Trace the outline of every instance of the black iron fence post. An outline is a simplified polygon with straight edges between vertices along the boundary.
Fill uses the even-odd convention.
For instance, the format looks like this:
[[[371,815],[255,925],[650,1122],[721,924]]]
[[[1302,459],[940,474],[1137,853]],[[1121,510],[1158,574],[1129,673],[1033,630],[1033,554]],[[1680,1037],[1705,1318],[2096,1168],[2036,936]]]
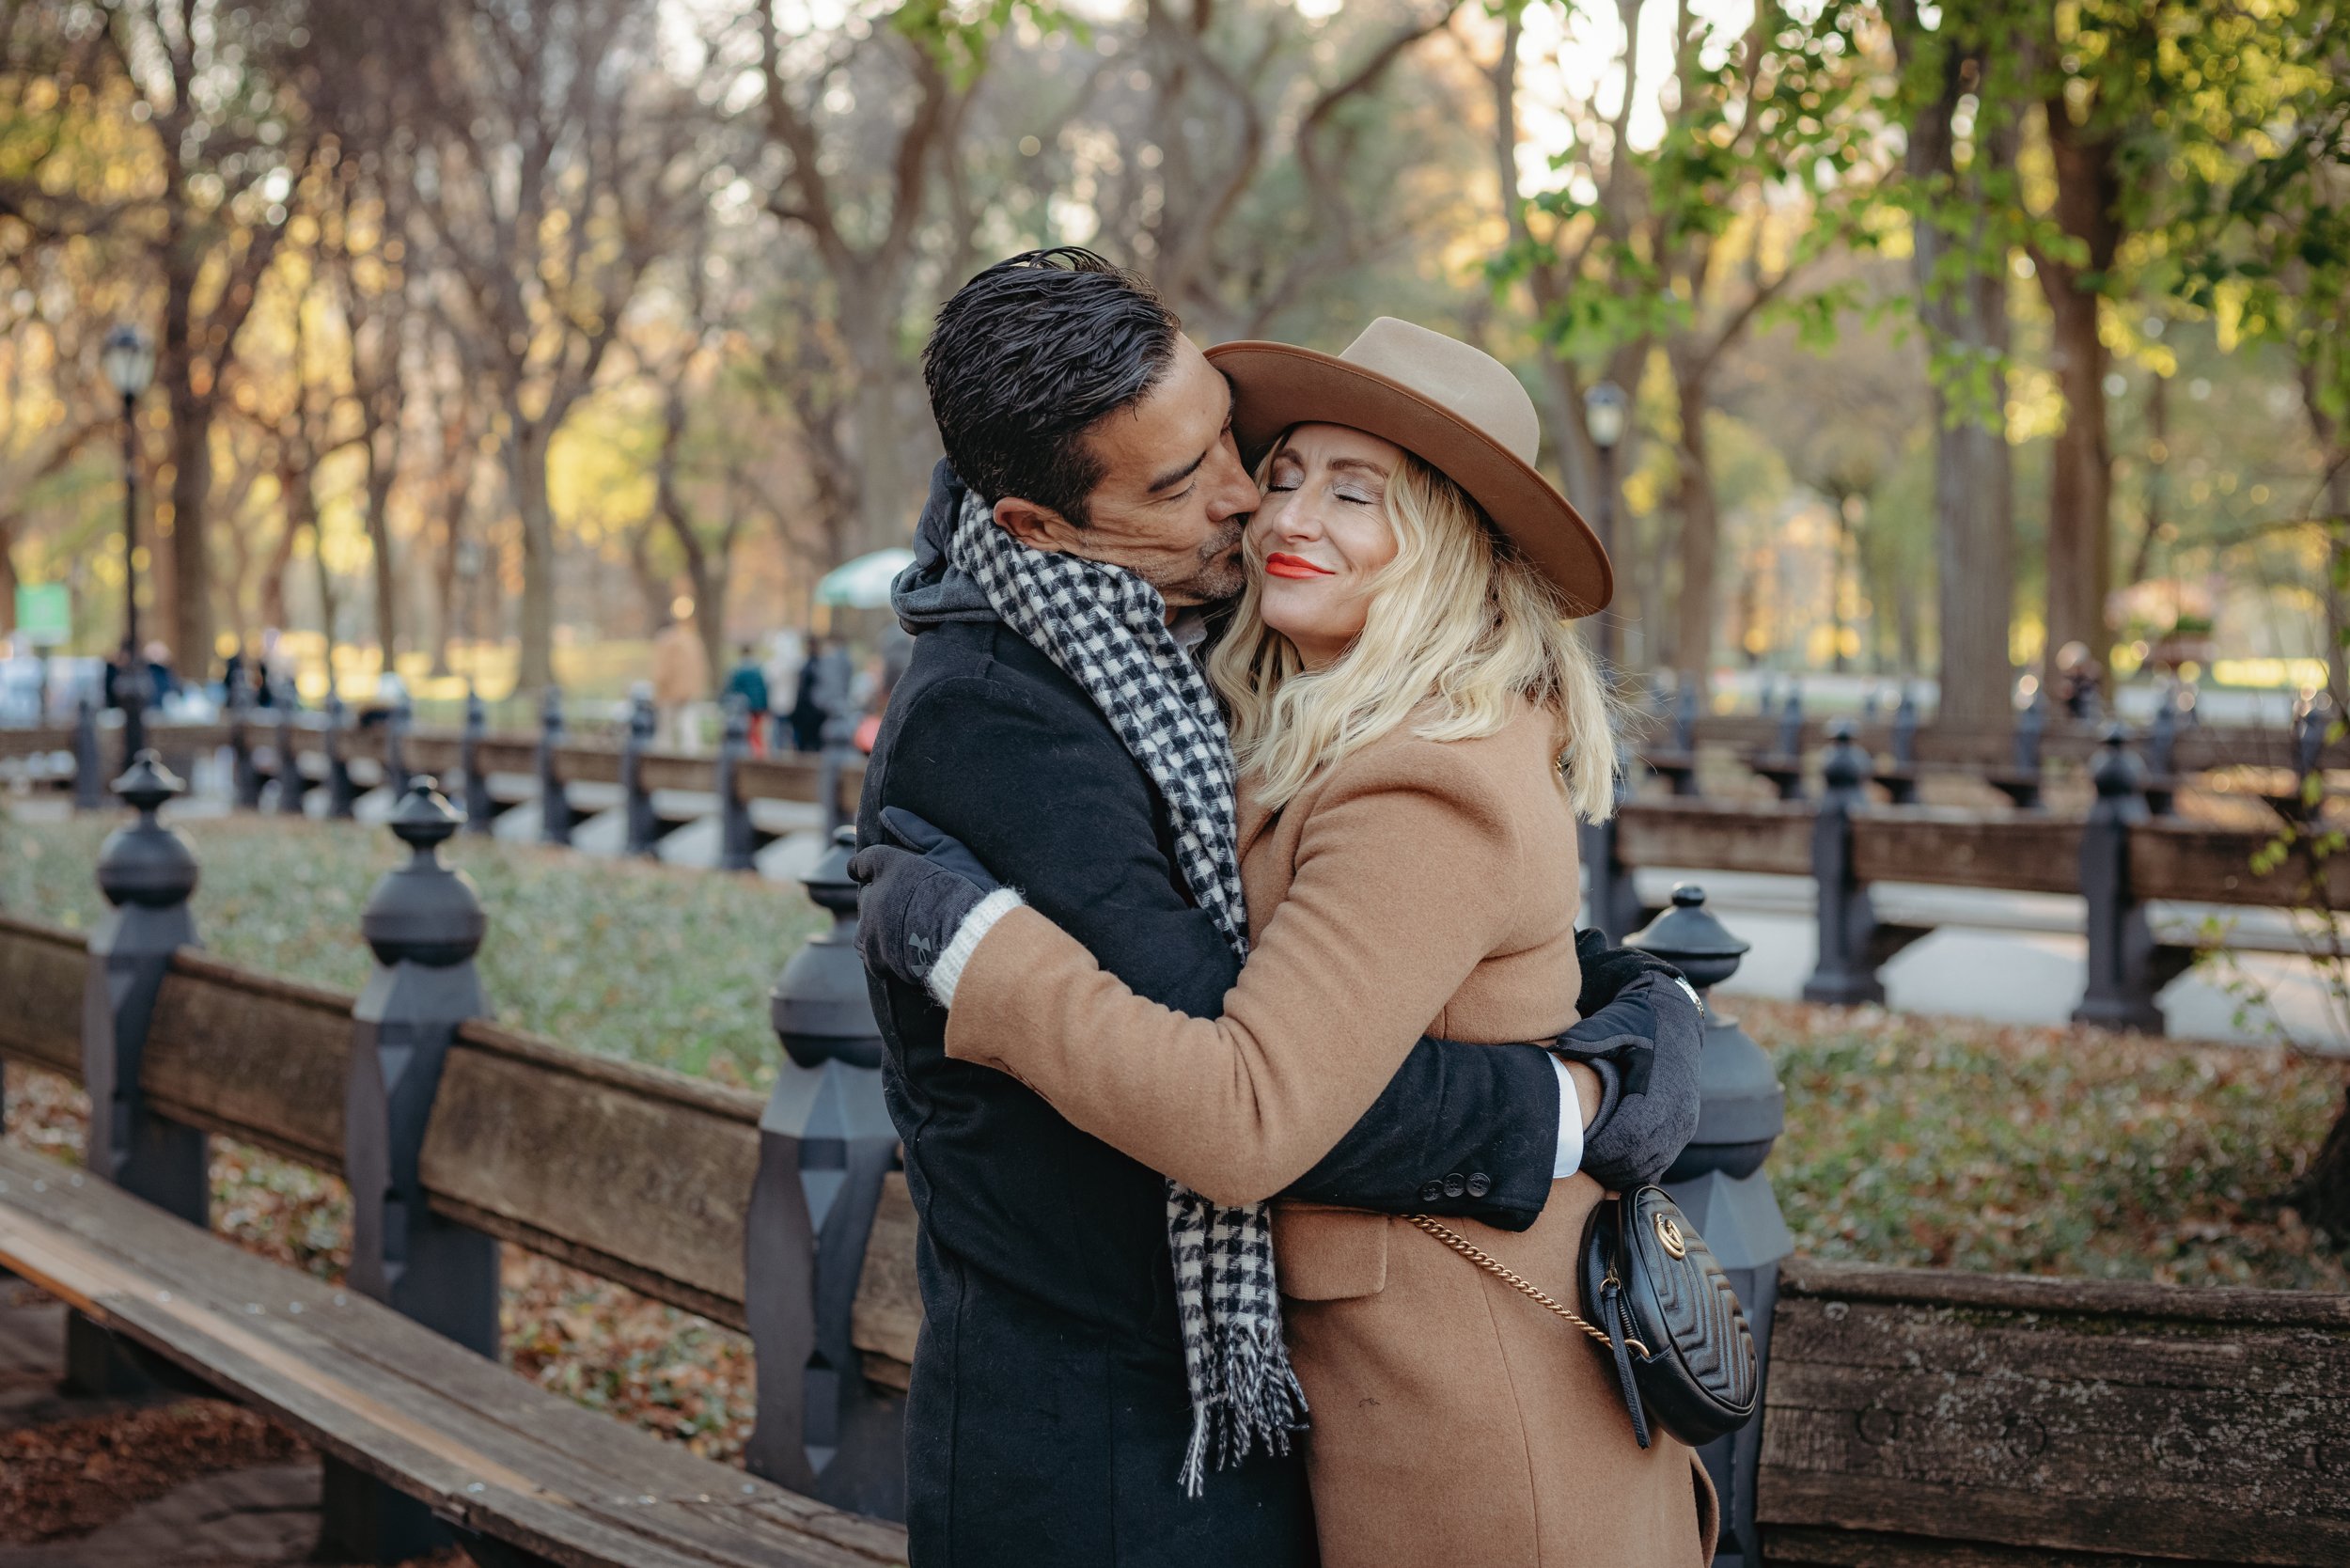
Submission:
[[[643,780],[643,760],[653,740],[656,721],[650,692],[641,687],[632,694],[620,767],[625,801],[625,854],[652,858],[662,830],[654,813],[650,793]]]
[[[541,822],[540,838],[542,843],[568,846],[572,842],[573,815],[559,764],[558,751],[564,742],[565,729],[560,688],[550,685],[544,694],[537,768]]]
[[[330,691],[325,703],[324,746],[327,771],[327,814],[330,820],[348,821],[355,817],[354,806],[358,792],[351,774],[348,758],[348,710],[337,693]]]
[[[96,704],[86,691],[77,699],[73,745],[76,773],[74,805],[76,811],[98,810],[104,806],[104,785],[102,756],[98,733]]]
[[[470,835],[486,835],[492,833],[494,809],[480,755],[487,721],[486,709],[475,689],[468,684],[460,745],[460,766],[464,777],[465,823],[463,831]]]
[[[724,699],[722,737],[714,770],[714,786],[720,808],[721,840],[719,869],[744,872],[756,869],[757,841],[747,802],[741,786],[740,770],[749,752],[749,715],[746,699],[740,692],[730,692]]]
[[[1587,883],[1587,924],[1604,933],[1611,944],[1619,943],[1647,921],[1653,912],[1641,902],[1635,884],[1634,870],[1622,860],[1620,813],[1632,795],[1629,765],[1620,745],[1614,810],[1604,822],[1577,823],[1578,851]]]
[[[413,721],[413,702],[404,690],[396,699],[385,718],[386,733],[384,785],[394,792],[395,799],[406,793],[413,776],[407,765],[405,757],[406,742]]]
[[[2010,798],[2017,809],[2039,809],[2043,804],[2043,770],[2042,745],[2046,720],[2046,698],[2044,688],[2035,689],[2030,700],[2015,717],[2013,732],[2013,772],[1992,776],[1988,782]]]
[[[91,1105],[84,1163],[91,1173],[201,1227],[210,1211],[208,1147],[204,1133],[156,1115],[142,1100],[139,1074],[157,999],[174,952],[197,942],[188,900],[198,881],[198,867],[184,839],[158,821],[158,809],[185,788],[150,749],[140,752],[112,790],[137,811],[137,821],[110,834],[101,852],[96,881],[113,909],[97,922],[89,940],[81,1034],[82,1069]],[[103,1330],[78,1315],[68,1319],[68,1372],[74,1385],[92,1393],[126,1393],[147,1386],[148,1376]]]
[[[888,1518],[903,1517],[902,1399],[876,1392],[866,1380],[850,1328],[854,1296],[885,1176],[894,1168],[897,1137],[883,1101],[880,1069],[883,1050],[854,946],[856,889],[845,871],[854,831],[843,827],[807,879],[808,895],[834,916],[834,926],[791,956],[772,996],[772,1017],[787,1056],[761,1122],[760,1166],[746,1220],[746,1309],[757,1356],[758,1423],[744,1458],[754,1472],[839,1507]]]
[[[2178,781],[2175,776],[2175,748],[2180,725],[2179,690],[2175,683],[2164,689],[2149,734],[2145,796],[2150,812],[2155,816],[2169,816],[2174,813]]]
[[[354,1210],[350,1284],[447,1338],[494,1359],[498,1354],[498,1249],[494,1238],[431,1212],[420,1183],[420,1155],[447,1051],[461,1024],[489,1011],[474,960],[486,931],[486,918],[471,881],[439,862],[439,845],[459,829],[462,819],[426,777],[417,777],[391,813],[390,827],[411,850],[411,861],[380,879],[362,914],[362,931],[377,963],[355,1006],[346,1090],[345,1165]],[[369,1561],[390,1562],[430,1552],[452,1538],[427,1507],[360,1472],[329,1460],[326,1466],[324,1542]]]
[[[1815,886],[1817,962],[1801,993],[1807,1001],[1846,1004],[1885,1001],[1885,993],[1872,950],[1876,922],[1869,887],[1856,877],[1854,865],[1853,811],[1866,803],[1865,789],[1872,768],[1870,754],[1857,745],[1851,723],[1838,719],[1830,729],[1830,745],[1824,761],[1824,788],[1814,823],[1811,858]]]
[[[240,679],[229,693],[228,742],[231,755],[231,784],[234,808],[243,810],[258,810],[262,780],[254,760],[252,735],[253,711],[252,695],[248,683]]]
[[[1874,781],[1887,790],[1890,802],[1896,805],[1915,805],[1918,792],[1916,754],[1916,740],[1919,724],[1918,712],[1912,688],[1904,682],[1895,709],[1891,730],[1891,761],[1874,772]]]
[[[2128,748],[2127,728],[2117,723],[2108,729],[2092,768],[2097,792],[2081,836],[2079,882],[2087,902],[2088,976],[2083,999],[2071,1015],[2077,1022],[2161,1033],[2165,1023],[2155,996],[2179,969],[2175,955],[2156,943],[2144,908],[2132,890],[2129,862],[2130,834],[2149,819],[2140,764]]]
[[[276,808],[281,814],[303,815],[308,781],[299,763],[297,721],[299,714],[299,696],[291,682],[286,682],[280,691],[276,737]]]
[[[1630,943],[1675,964],[1709,1000],[1700,1072],[1701,1105],[1697,1133],[1662,1184],[1698,1228],[1734,1286],[1751,1331],[1766,1388],[1771,1325],[1780,1262],[1793,1251],[1793,1240],[1762,1166],[1784,1125],[1784,1096],[1768,1055],[1731,1018],[1711,1003],[1712,988],[1733,974],[1749,945],[1732,936],[1704,907],[1702,889],[1684,884],[1673,891],[1673,906]],[[1739,1431],[1699,1450],[1720,1497],[1721,1525],[1716,1568],[1757,1568],[1762,1560],[1754,1499],[1763,1422],[1760,1416]]]

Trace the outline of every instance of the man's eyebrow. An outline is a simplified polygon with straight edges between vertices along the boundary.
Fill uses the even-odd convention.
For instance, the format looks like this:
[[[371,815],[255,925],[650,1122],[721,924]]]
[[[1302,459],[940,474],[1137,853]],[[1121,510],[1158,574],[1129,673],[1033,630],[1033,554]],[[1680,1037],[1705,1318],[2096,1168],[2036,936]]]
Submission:
[[[1204,463],[1208,453],[1204,451],[1183,467],[1169,471],[1156,478],[1148,486],[1147,494],[1155,495],[1183,483],[1198,471]]]

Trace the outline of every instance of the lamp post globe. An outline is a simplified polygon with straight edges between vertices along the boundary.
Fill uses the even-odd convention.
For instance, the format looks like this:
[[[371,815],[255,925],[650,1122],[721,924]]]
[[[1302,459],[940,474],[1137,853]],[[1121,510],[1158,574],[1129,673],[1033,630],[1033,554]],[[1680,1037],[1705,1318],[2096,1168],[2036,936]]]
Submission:
[[[109,382],[121,399],[124,496],[123,533],[125,607],[121,666],[118,681],[118,698],[124,713],[124,752],[126,766],[145,746],[143,714],[148,694],[148,676],[139,643],[137,621],[135,500],[137,471],[135,401],[152,382],[156,352],[151,338],[135,324],[122,321],[110,330],[101,348],[101,364]]]
[[[1616,450],[1626,429],[1630,401],[1624,391],[1610,381],[1603,381],[1590,387],[1585,395],[1586,430],[1598,454],[1601,472],[1600,501],[1596,533],[1603,551],[1613,562],[1617,483],[1616,473]],[[1598,653],[1607,679],[1612,680],[1618,658],[1617,626],[1613,618],[1603,612],[1598,618]]]
[[[108,379],[120,398],[133,400],[150,385],[155,366],[155,350],[151,339],[136,325],[126,322],[112,327],[101,349],[102,365]]]

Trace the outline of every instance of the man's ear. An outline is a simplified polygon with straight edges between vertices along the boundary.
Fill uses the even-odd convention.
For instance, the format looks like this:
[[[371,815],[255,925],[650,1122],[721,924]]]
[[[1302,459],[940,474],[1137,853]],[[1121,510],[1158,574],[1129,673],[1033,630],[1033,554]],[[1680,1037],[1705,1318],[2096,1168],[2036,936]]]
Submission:
[[[1006,496],[994,504],[993,514],[997,525],[1022,544],[1044,553],[1065,553],[1073,528],[1057,510],[1022,499]]]

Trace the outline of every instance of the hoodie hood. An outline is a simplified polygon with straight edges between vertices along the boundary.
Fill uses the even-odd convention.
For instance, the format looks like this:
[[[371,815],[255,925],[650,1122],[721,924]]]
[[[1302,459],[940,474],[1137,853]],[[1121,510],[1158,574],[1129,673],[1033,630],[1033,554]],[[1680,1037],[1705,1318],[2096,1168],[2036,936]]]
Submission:
[[[949,622],[995,620],[998,619],[978,582],[950,563],[948,547],[970,492],[943,457],[933,467],[929,496],[920,518],[914,545],[915,561],[895,579],[890,602],[901,626],[911,635]]]

